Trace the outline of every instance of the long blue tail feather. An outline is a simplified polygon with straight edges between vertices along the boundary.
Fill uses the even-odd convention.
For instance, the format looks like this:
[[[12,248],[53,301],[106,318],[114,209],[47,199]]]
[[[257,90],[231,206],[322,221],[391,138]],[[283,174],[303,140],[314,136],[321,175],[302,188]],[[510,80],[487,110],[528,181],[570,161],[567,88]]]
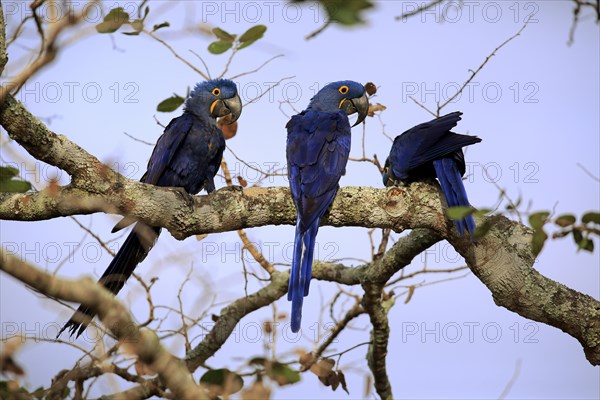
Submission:
[[[303,235],[300,228],[300,221],[298,220],[296,227],[294,242],[293,254],[292,263],[288,287],[288,301],[291,301],[296,290],[298,286],[300,277]]]
[[[101,277],[98,282],[111,292],[116,295],[124,285],[139,263],[143,261],[154,244],[160,233],[161,228],[148,227],[148,226],[138,223],[129,235]],[[89,324],[95,315],[93,311],[82,304],[66,324],[62,328],[58,333],[57,338],[65,329],[69,329],[71,335],[76,333],[76,337],[80,336]]]
[[[464,206],[469,207],[470,205],[458,166],[455,161],[449,158],[446,158],[438,160],[434,160],[433,164],[444,195],[447,203],[449,207]],[[472,215],[469,215],[461,220],[455,220],[455,225],[460,235],[463,236],[466,229],[471,236],[475,230],[475,222]]]
[[[312,276],[312,268],[314,253],[316,236],[318,231],[320,221],[316,220],[306,233],[304,237],[304,247],[305,245],[304,256],[302,262],[302,273],[305,277],[304,286],[304,296],[308,296],[309,292],[310,284]]]
[[[314,253],[315,241],[320,221],[316,220],[306,232],[302,233],[300,229],[300,221],[297,225],[294,247],[294,255],[288,288],[288,300],[292,300],[291,325],[292,332],[298,332],[301,326],[303,298],[308,295],[309,291],[312,274],[312,265]]]

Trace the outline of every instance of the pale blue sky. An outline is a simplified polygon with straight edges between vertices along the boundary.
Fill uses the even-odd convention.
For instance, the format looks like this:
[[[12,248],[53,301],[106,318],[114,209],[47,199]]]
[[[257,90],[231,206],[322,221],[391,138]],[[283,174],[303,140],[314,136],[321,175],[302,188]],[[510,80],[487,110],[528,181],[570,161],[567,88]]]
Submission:
[[[316,88],[334,80],[374,81],[379,87],[376,100],[389,108],[380,116],[390,137],[431,118],[407,96],[412,95],[433,109],[437,98],[444,102],[496,46],[518,31],[529,14],[536,18],[523,33],[496,54],[459,100],[446,107],[443,112],[459,110],[465,114],[456,131],[477,135],[484,140],[466,151],[470,174],[466,186],[473,206],[492,207],[499,193],[492,180],[534,210],[581,213],[600,207],[599,185],[577,166],[578,162],[599,177],[600,100],[599,29],[588,13],[577,28],[574,45],[566,46],[573,9],[570,1],[522,2],[505,1],[467,2],[461,11],[453,3],[403,22],[393,19],[406,8],[422,2],[381,1],[366,17],[368,25],[350,30],[334,25],[309,42],[303,37],[321,26],[324,14],[312,5],[298,7],[282,2],[186,2],[169,9],[166,2],[150,1],[149,25],[169,20],[171,27],[158,32],[182,55],[200,66],[190,49],[202,55],[214,75],[221,71],[227,57],[209,55],[205,49],[212,38],[192,32],[173,36],[184,24],[208,23],[238,34],[259,22],[269,26],[264,38],[235,57],[228,77],[253,69],[272,56],[284,54],[259,72],[236,79],[243,101],[254,97],[257,91],[284,77],[294,76],[242,112],[238,135],[227,143],[237,155],[262,167],[285,164],[285,123],[293,111],[285,105],[279,111],[279,102],[289,97],[297,111],[304,108]],[[461,279],[418,289],[408,305],[402,296],[390,312],[391,332],[388,360],[390,377],[396,398],[497,398],[511,377],[518,359],[522,368],[508,398],[600,398],[600,371],[589,365],[578,342],[555,328],[532,322],[495,305],[487,288],[471,274]],[[140,179],[152,148],[128,138],[124,132],[153,143],[162,132],[153,115],[164,124],[181,112],[156,113],[156,104],[174,92],[182,94],[202,78],[148,36],[130,37],[117,33],[112,36],[93,34],[63,51],[55,62],[31,80],[18,96],[37,117],[51,118],[50,129],[64,135],[131,178]],[[193,276],[184,293],[188,313],[200,316],[215,294],[219,304],[209,311],[217,314],[224,303],[244,295],[244,278],[235,234],[214,234],[199,242],[193,237],[180,243],[164,232],[155,248],[137,271],[143,278],[160,277],[153,290],[156,303],[177,306],[176,291],[192,266]],[[2,222],[0,231],[4,248],[53,272],[77,242],[83,243],[60,269],[59,276],[100,275],[111,258],[68,218],[38,223]],[[4,274],[0,274],[2,338],[9,336],[15,328],[51,339],[71,312],[35,294]],[[549,242],[535,265],[542,274],[595,297],[600,297],[598,254],[576,253],[571,238]],[[304,374],[300,384],[275,391],[275,398],[362,398],[366,368],[364,346],[346,354],[340,362],[348,380],[350,395],[323,387],[312,374]],[[27,369],[25,381],[32,387],[47,385],[56,371],[72,366],[81,353],[63,345],[45,343],[25,345],[17,358]],[[213,367],[239,368],[241,357],[265,355],[260,342],[254,343],[255,330],[273,311],[267,308],[244,319],[232,339],[207,363]],[[323,227],[319,232],[317,249],[320,259],[369,258],[370,250],[366,229]],[[304,304],[303,340],[293,341],[289,329],[278,337],[278,349],[282,352],[314,348],[315,324],[331,322],[327,311],[319,321],[320,306],[335,292],[335,284],[313,281],[311,295]],[[293,241],[292,226],[248,229],[251,239],[270,249],[270,261],[288,263]],[[384,159],[391,146],[377,118],[367,118],[366,153]],[[340,185],[382,186],[373,165],[350,163]],[[42,189],[56,170],[23,155],[22,174]],[[428,251],[427,266],[456,267],[464,264],[444,241]],[[333,348],[339,351],[368,340],[367,317],[360,317]],[[146,320],[147,310],[140,285],[131,281],[118,297],[131,304],[137,320]],[[109,233],[117,217],[98,214],[78,218],[107,241],[116,236]],[[257,175],[226,152],[230,167],[252,184]],[[24,12],[17,2],[3,2],[6,14],[11,14],[9,29]],[[361,156],[361,127],[353,129],[352,157]],[[115,390],[113,380],[96,385],[95,394]],[[168,342],[173,352],[183,355],[182,340]],[[410,283],[435,281],[440,277],[423,275]],[[284,178],[273,178],[264,185],[286,185]],[[410,270],[421,268],[424,256],[416,257]],[[288,301],[278,301],[278,311],[288,313]],[[11,61],[16,61],[24,49],[11,49]],[[2,159],[15,160],[13,154],[3,147]],[[252,279],[247,290],[253,292],[260,286]],[[246,259],[249,268],[259,271],[257,264]],[[484,177],[482,166],[497,178]],[[135,3],[113,2],[128,9]],[[437,22],[444,13],[448,21]],[[176,317],[168,319],[176,327]]]

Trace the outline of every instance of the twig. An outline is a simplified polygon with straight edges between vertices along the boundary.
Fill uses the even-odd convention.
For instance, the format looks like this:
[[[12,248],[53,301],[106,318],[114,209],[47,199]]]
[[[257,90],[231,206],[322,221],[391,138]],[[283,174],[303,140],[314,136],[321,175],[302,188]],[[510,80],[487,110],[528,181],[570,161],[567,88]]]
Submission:
[[[507,383],[502,392],[498,398],[500,400],[502,400],[506,398],[510,392],[512,388],[516,382],[520,374],[522,362],[521,358],[517,359],[513,373],[510,379]]]
[[[122,133],[135,141],[146,145],[153,146],[157,143],[153,143],[146,141],[145,141],[125,132]]]
[[[283,54],[279,54],[277,55],[272,57],[264,62],[259,66],[256,68],[252,70],[235,75],[230,77],[229,79],[233,80],[246,75],[258,72],[260,70],[264,67],[271,62],[276,59],[284,56]]]
[[[445,101],[442,105],[438,105],[437,110],[437,116],[439,116],[440,111],[448,104],[452,102],[456,97],[460,95],[467,86],[474,78],[483,68],[494,55],[503,47],[511,41],[520,35],[527,26],[531,20],[532,16],[530,15],[518,32],[513,35],[507,39],[494,49],[485,59],[476,70],[472,71],[471,76],[467,79],[459,90],[455,94]]]
[[[321,27],[309,34],[305,37],[305,40],[309,40],[312,39],[322,33],[325,29],[329,27],[332,21],[329,18]]]
[[[210,80],[211,78],[212,80],[211,75],[208,66],[202,57],[194,51],[190,49],[189,51],[198,58],[203,65],[206,70],[206,74]]]
[[[418,101],[412,96],[409,96],[410,99],[416,104],[434,117],[436,117],[439,115],[437,114]]]
[[[595,175],[584,166],[581,163],[577,162],[576,165],[580,168],[589,176],[594,180],[598,182],[600,182],[600,177],[599,177]]]
[[[145,29],[142,31],[158,42],[167,48],[174,56],[200,75],[208,81],[209,77],[187,60],[181,56],[167,43],[152,32]]]
[[[312,365],[321,357],[324,351],[329,347],[352,320],[366,312],[359,303],[355,303],[353,307],[348,310],[344,316],[330,331],[324,342],[320,344],[318,348],[314,352],[315,357],[312,361],[301,367],[301,371],[309,370]],[[344,352],[336,354],[328,355],[328,357],[344,354]],[[354,348],[363,345],[363,344],[352,347]],[[346,350],[349,351],[353,348]]]
[[[431,8],[444,1],[445,0],[433,0],[431,3],[427,4],[423,4],[418,8],[414,10],[401,14],[403,15],[397,16],[394,18],[397,20],[404,20],[410,17],[423,12]]]
[[[83,14],[79,12],[76,16],[70,13],[59,21],[50,25],[47,32],[42,34],[42,48],[40,52],[33,62],[32,62],[10,81],[3,85],[0,91],[0,104],[3,104],[8,94],[18,91],[27,80],[38,72],[45,66],[54,60],[58,52],[59,48],[55,47],[59,35],[66,29],[79,23],[83,18]],[[5,46],[4,37],[2,37],[3,42],[1,46]],[[96,1],[92,1],[89,3],[96,3]],[[5,29],[3,24],[2,29]]]
[[[295,78],[295,76],[289,76],[287,77],[281,78],[281,79],[269,87],[259,95],[252,99],[247,102],[244,106],[245,107],[257,101],[261,98],[272,89],[278,86],[285,80],[287,80]]]

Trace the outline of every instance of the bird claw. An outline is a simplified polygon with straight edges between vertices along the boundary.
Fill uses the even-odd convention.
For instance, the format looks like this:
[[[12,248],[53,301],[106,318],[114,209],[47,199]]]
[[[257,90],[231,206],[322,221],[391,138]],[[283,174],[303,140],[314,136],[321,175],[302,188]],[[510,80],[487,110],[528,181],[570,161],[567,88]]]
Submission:
[[[170,189],[175,193],[179,195],[185,202],[188,207],[193,208],[195,201],[194,196],[190,195],[184,188],[180,187],[174,187]]]
[[[227,186],[220,190],[228,190],[234,192],[243,192],[243,187],[239,185],[230,185],[232,186]]]

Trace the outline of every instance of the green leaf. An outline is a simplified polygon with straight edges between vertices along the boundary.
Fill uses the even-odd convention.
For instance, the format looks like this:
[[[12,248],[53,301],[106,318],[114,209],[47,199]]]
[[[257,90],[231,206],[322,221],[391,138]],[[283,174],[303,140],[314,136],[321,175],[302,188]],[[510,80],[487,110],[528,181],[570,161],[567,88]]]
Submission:
[[[162,28],[169,27],[170,25],[170,23],[165,21],[165,22],[158,24],[154,25],[153,28],[152,32],[154,32]]]
[[[18,175],[19,171],[17,168],[10,166],[6,167],[0,167],[0,181],[10,180],[12,178]]]
[[[16,180],[9,180],[7,181],[0,181],[0,192],[22,193],[26,192],[31,189],[31,183],[26,181]]]
[[[561,227],[567,227],[573,225],[576,221],[576,217],[570,214],[565,214],[556,218],[554,222],[557,225]]]
[[[233,35],[227,32],[220,28],[216,27],[212,29],[212,31],[218,39],[228,42],[233,42],[235,39],[236,35]]]
[[[537,212],[530,215],[529,218],[529,222],[531,226],[534,230],[538,230],[542,228],[546,221],[550,213],[546,211],[540,211],[542,212]]]
[[[118,7],[113,9],[104,17],[103,22],[96,25],[96,29],[98,33],[111,33],[115,32],[124,24],[129,22],[130,17],[128,13],[124,11],[123,7]]]
[[[237,49],[242,49],[249,46],[261,38],[262,38],[267,29],[266,25],[256,25],[248,30],[240,36],[239,40],[241,44]]]
[[[450,219],[456,220],[460,220],[473,213],[474,212],[473,208],[465,206],[457,206],[455,207],[451,207],[447,209],[446,213]]]
[[[594,248],[594,244],[592,240],[591,239],[587,237],[583,237],[578,246],[579,251],[580,250],[584,250],[589,252],[593,252]]]
[[[477,225],[475,231],[473,235],[475,239],[480,239],[484,237],[488,232],[491,229],[492,225],[491,221],[488,218],[481,223]]]
[[[583,237],[582,233],[579,229],[575,228],[574,228],[572,232],[574,241],[578,246],[579,249],[580,244],[583,239]]]
[[[299,371],[294,370],[284,364],[277,362],[271,363],[271,368],[267,370],[269,377],[276,381],[279,386],[296,383],[300,381],[300,375]]]
[[[255,26],[250,28],[240,36],[239,41],[243,43],[246,42],[251,41],[255,41],[259,39],[263,36],[267,29],[268,28],[264,25],[257,25]]]
[[[600,224],[600,213],[596,212],[586,212],[582,217],[582,222],[586,224],[592,222],[596,224]]]
[[[185,99],[180,96],[176,95],[173,96],[168,98],[159,103],[157,107],[157,111],[162,112],[171,112],[175,110],[184,103]]]
[[[17,168],[10,166],[6,167],[0,167],[0,192],[22,193],[27,191],[31,189],[31,183],[22,180],[12,179],[17,176],[18,176],[19,172]]]
[[[241,376],[227,369],[216,369],[207,371],[200,379],[200,383],[209,387],[215,391],[217,395],[222,395],[235,393],[242,389],[244,382]]]
[[[221,54],[225,52],[231,48],[233,43],[219,40],[214,42],[210,43],[208,47],[208,51],[213,54]]]
[[[544,245],[546,240],[548,237],[544,230],[540,228],[535,230],[533,235],[531,244],[532,246],[532,251],[535,257],[540,253]]]
[[[374,7],[373,1],[365,0],[320,0],[319,2],[323,5],[328,15],[330,21],[338,22],[344,25],[353,25],[361,23],[365,23],[361,15],[364,10]]]
[[[132,28],[138,33],[142,31],[144,27],[143,22],[143,20],[139,19],[137,19],[131,22],[131,24]]]

